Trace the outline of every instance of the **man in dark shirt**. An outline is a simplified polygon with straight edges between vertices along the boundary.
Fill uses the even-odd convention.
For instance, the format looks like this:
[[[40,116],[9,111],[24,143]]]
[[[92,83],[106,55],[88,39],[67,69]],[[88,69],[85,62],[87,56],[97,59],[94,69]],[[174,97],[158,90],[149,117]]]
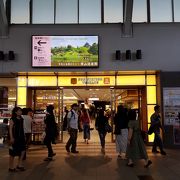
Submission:
[[[155,111],[153,115],[152,113],[151,120],[151,125],[153,128],[154,134],[155,134],[153,146],[152,151],[154,153],[159,153],[158,149],[157,151],[157,146],[159,146],[160,150],[162,155],[166,155],[166,153],[163,149],[163,144],[160,134],[160,129],[164,129],[162,127],[161,120],[160,111],[160,107],[161,106],[157,105],[154,107],[154,111]]]

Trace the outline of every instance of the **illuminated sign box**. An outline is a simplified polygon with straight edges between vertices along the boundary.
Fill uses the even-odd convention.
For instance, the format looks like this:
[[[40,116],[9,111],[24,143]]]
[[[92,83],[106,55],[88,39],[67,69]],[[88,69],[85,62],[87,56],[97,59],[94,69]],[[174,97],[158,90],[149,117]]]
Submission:
[[[58,85],[61,86],[114,86],[115,84],[115,77],[111,76],[97,76],[87,77],[81,76],[77,76],[75,77],[58,77]]]

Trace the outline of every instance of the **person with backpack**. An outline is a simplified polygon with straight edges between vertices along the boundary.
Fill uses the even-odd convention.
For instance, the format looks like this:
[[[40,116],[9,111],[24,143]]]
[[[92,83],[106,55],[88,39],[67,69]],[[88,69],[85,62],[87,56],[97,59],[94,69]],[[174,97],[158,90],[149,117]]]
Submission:
[[[155,135],[154,140],[152,151],[154,153],[159,153],[158,149],[157,151],[157,145],[160,149],[161,156],[162,155],[166,155],[166,153],[163,148],[163,144],[160,134],[160,129],[164,130],[163,129],[161,122],[160,110],[160,106],[158,105],[157,105],[154,107],[154,111],[156,111],[152,114],[151,119],[151,126],[152,130]]]
[[[78,153],[80,152],[76,150],[77,143],[78,129],[78,106],[77,104],[73,104],[71,107],[71,109],[68,114],[67,119],[67,126],[70,137],[66,145],[66,150],[69,154],[70,152],[73,153]],[[71,147],[71,151],[70,149]]]

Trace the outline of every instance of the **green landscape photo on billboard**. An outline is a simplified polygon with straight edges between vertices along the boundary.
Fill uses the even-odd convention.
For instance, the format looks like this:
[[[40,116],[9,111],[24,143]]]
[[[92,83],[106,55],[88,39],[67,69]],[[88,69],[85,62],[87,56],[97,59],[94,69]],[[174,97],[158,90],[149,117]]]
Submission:
[[[52,67],[65,66],[75,66],[79,67],[83,66],[90,67],[98,67],[99,55],[99,53],[98,36],[52,36],[51,41],[51,65]]]

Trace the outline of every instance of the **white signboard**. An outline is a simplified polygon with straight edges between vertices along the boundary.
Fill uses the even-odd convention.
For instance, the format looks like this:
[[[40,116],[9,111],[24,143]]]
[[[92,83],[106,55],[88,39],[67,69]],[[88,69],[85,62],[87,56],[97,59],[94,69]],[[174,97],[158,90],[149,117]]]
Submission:
[[[35,67],[42,67],[40,66],[44,67],[47,66],[47,67],[51,66],[51,42],[50,42],[51,40],[49,36],[35,36],[34,38],[33,36],[32,42],[33,40],[32,47],[32,66]]]
[[[164,108],[164,125],[167,125],[180,126],[180,88],[164,88],[163,91]]]

